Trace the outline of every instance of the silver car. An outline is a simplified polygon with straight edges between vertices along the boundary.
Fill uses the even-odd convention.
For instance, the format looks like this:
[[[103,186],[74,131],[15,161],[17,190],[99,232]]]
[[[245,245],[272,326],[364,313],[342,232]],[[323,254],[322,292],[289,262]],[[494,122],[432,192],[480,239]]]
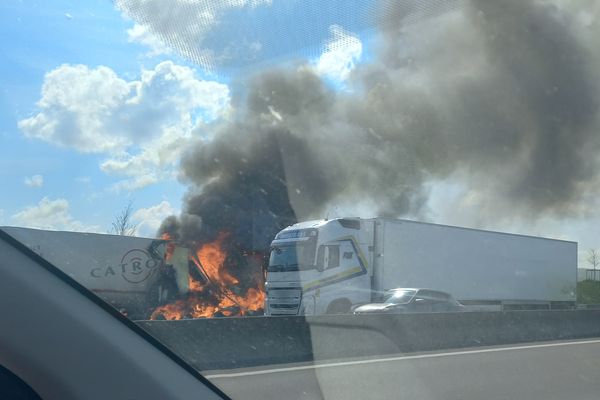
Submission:
[[[354,314],[379,313],[419,313],[442,312],[457,312],[464,311],[464,307],[449,294],[444,292],[430,289],[414,288],[397,288],[386,291],[383,303],[375,303],[365,304],[357,307],[353,310]]]

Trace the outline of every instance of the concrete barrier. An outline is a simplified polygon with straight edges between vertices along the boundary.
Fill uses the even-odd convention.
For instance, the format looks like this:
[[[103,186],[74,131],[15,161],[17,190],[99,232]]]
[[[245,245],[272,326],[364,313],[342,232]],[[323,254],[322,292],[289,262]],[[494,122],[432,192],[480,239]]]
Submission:
[[[596,337],[600,336],[600,310],[566,310],[556,311],[469,312],[465,313],[386,315],[382,314],[364,315],[339,315],[312,317],[258,317],[171,321],[140,321],[139,324],[200,370],[218,370],[263,365],[309,361],[320,361],[352,357],[388,355],[411,352],[461,348],[476,346],[511,344],[542,341]]]

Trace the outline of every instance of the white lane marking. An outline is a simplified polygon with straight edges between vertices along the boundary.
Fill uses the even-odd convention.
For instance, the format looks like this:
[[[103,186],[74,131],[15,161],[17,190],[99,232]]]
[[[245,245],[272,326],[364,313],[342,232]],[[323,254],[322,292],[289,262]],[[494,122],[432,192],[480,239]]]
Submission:
[[[259,375],[293,371],[297,371],[315,369],[378,363],[407,360],[445,357],[463,355],[500,352],[527,349],[532,349],[567,346],[575,345],[600,343],[600,339],[592,340],[568,342],[551,343],[495,348],[473,350],[439,353],[414,355],[412,356],[401,356],[375,359],[351,361],[319,364],[291,367],[234,373],[205,375],[205,378],[212,379]]]

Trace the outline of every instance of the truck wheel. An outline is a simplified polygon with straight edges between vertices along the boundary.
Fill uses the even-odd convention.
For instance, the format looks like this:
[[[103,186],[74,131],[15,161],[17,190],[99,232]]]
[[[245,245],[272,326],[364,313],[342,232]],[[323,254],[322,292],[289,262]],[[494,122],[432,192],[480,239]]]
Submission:
[[[345,299],[338,299],[329,304],[327,308],[326,314],[345,314],[349,313],[351,308],[351,304],[349,300]]]

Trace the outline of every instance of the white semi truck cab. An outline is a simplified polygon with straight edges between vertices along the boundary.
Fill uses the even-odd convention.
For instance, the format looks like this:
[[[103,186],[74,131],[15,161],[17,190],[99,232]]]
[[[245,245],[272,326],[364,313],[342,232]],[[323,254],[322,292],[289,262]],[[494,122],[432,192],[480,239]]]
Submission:
[[[575,306],[577,274],[577,243],[568,241],[388,218],[341,218],[297,223],[279,232],[272,242],[266,281],[265,315],[303,315],[351,312],[352,306],[380,300],[386,290],[397,288],[427,288],[446,292],[472,309],[516,309],[523,307],[569,308]]]
[[[322,314],[327,313],[348,312],[353,304],[365,303],[371,300],[371,282],[373,271],[372,264],[373,250],[372,246],[374,233],[372,220],[348,219],[334,219],[304,222],[293,225],[279,232],[272,243],[267,275],[267,298],[264,313],[271,315]]]

